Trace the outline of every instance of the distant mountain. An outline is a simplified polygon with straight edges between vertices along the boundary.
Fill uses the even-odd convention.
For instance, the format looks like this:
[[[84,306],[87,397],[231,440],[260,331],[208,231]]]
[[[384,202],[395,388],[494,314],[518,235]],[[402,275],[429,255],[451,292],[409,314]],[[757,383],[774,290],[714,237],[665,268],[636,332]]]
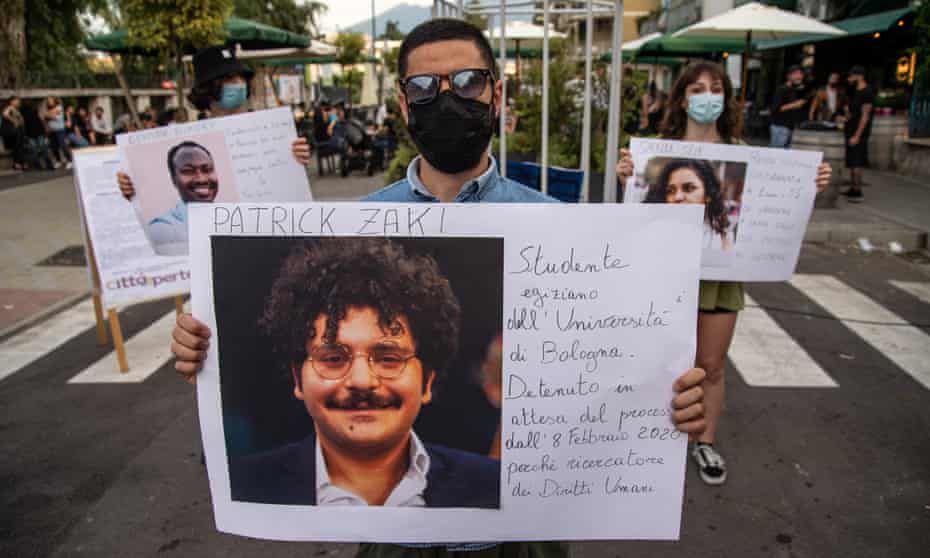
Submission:
[[[429,19],[431,12],[430,6],[426,6],[407,4],[399,4],[377,15],[376,20],[376,30],[378,35],[381,35],[384,31],[387,20],[397,21],[399,29],[402,33],[407,33],[420,23]],[[371,17],[345,28],[344,31],[358,32],[366,34],[371,34]]]

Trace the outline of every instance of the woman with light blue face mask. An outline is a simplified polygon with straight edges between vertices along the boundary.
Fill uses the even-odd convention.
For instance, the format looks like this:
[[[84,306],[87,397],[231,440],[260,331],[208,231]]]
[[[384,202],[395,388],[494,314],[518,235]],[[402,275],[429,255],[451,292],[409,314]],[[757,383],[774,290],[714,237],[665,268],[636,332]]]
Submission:
[[[188,99],[199,111],[207,112],[212,117],[222,117],[243,113],[249,111],[250,82],[255,73],[236,59],[235,48],[220,45],[208,47],[199,51],[193,56],[194,76],[194,84]],[[296,160],[304,166],[310,163],[310,147],[305,137],[297,136],[292,145],[292,152]],[[118,172],[117,177],[121,192],[126,199],[131,200],[135,194],[134,186],[129,176],[123,172]]]
[[[723,408],[725,395],[725,362],[736,324],[738,312],[745,307],[744,285],[739,282],[713,281],[700,281],[696,366],[705,369],[707,376],[702,385],[705,395],[704,403],[707,428],[693,444],[691,454],[698,468],[699,475],[704,482],[711,485],[722,485],[727,479],[726,463],[714,444]],[[740,109],[734,98],[732,85],[723,68],[715,63],[703,61],[687,66],[672,89],[660,130],[661,138],[687,141],[736,144],[742,143],[742,117]],[[620,161],[615,169],[622,185],[635,172],[629,150],[621,150]],[[829,184],[832,173],[830,165],[825,163],[820,166],[816,182],[818,192],[823,191]],[[704,199],[703,204],[708,205],[710,200]]]

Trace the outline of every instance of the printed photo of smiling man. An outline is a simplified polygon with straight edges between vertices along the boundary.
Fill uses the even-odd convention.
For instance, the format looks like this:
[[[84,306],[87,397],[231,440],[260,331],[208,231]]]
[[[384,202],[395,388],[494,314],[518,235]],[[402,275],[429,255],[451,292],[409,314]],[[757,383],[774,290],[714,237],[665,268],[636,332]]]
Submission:
[[[165,256],[187,255],[188,251],[188,234],[187,211],[189,203],[226,203],[240,201],[224,134],[219,131],[153,142],[127,145],[124,149],[134,176],[137,195],[131,200],[154,253]]]
[[[500,508],[500,461],[488,456],[498,444],[499,409],[484,401],[463,409],[451,409],[469,398],[458,386],[474,381],[475,374],[458,355],[460,347],[475,353],[474,368],[480,365],[499,332],[502,314],[503,246],[501,239],[257,238],[214,238],[214,277],[224,277],[214,281],[220,365],[231,496],[236,501],[287,505]],[[468,423],[473,431],[485,430],[478,445],[454,433],[456,428],[419,423],[426,409],[446,399],[447,408],[433,415],[441,424]],[[260,277],[231,284],[224,278],[239,275],[244,253],[250,270],[267,269],[263,264],[277,258],[278,265],[268,266],[270,282]],[[456,260],[471,260],[472,268],[455,263],[443,270],[437,254],[454,254]],[[466,310],[453,285],[462,291],[468,302],[485,307],[485,311]],[[482,301],[467,292],[469,282],[478,283],[476,292],[492,293]],[[268,352],[268,360],[239,358],[247,352]],[[247,298],[252,309],[221,311]],[[294,405],[303,418],[281,412]],[[261,340],[250,345],[246,340],[258,330]],[[471,325],[463,327],[463,314]]]

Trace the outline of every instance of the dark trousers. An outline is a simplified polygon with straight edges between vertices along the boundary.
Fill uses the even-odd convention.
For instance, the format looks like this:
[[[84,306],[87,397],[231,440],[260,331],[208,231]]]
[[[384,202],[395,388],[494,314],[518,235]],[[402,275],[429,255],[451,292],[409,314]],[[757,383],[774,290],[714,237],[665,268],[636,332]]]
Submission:
[[[67,130],[58,130],[50,132],[50,148],[51,152],[59,162],[70,162],[72,159],[71,151],[67,139]]]

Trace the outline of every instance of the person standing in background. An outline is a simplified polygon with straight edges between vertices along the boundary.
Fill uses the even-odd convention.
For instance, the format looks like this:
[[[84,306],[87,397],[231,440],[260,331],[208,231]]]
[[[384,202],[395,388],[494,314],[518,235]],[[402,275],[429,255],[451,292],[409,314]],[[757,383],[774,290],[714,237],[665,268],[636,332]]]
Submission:
[[[45,103],[45,111],[44,118],[49,134],[50,146],[52,155],[57,159],[59,166],[66,165],[66,168],[70,169],[72,165],[72,157],[67,138],[67,127],[64,112],[61,101],[49,95]]]
[[[862,66],[856,65],[849,71],[848,82],[853,87],[847,113],[848,117],[844,130],[846,141],[846,166],[850,169],[851,177],[851,186],[844,194],[850,202],[859,203],[864,200],[864,195],[861,189],[863,169],[869,166],[868,153],[868,144],[871,132],[875,99],[875,94],[865,79],[865,70]]]
[[[804,74],[801,66],[795,65],[789,68],[787,72],[787,82],[776,91],[772,107],[772,113],[770,129],[771,134],[770,147],[777,148],[790,148],[794,128],[804,120],[805,113],[804,108],[808,101],[804,84]]]
[[[20,112],[21,99],[16,96],[12,96],[7,103],[2,112],[2,135],[4,147],[11,152],[13,160],[13,170],[25,170],[26,166],[25,155],[25,139],[23,118]]]
[[[32,101],[28,101],[22,105],[22,112],[27,149],[27,156],[30,166],[37,170],[43,168],[46,170],[53,170],[57,168],[50,157],[46,135],[46,127]]]
[[[834,122],[843,118],[846,107],[847,100],[845,92],[840,86],[841,80],[841,73],[835,71],[830,73],[827,83],[824,87],[818,90],[814,97],[809,110],[808,119],[812,121],[821,121]]]

